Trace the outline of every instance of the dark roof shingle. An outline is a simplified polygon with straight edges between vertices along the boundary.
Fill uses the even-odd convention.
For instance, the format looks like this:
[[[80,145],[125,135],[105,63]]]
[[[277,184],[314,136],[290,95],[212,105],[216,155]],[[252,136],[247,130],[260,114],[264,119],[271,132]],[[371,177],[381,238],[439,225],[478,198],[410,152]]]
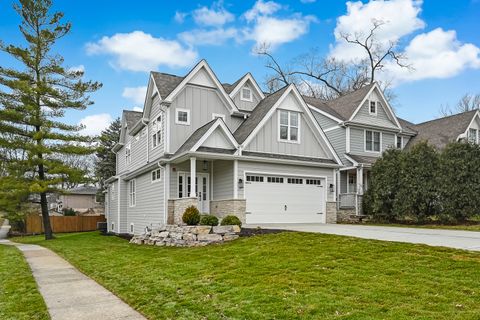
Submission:
[[[164,99],[183,81],[184,77],[182,77],[170,74],[165,73],[155,72],[152,71],[151,73],[154,79],[157,89],[159,92],[162,99]]]
[[[189,150],[197,143],[216,121],[216,119],[214,119],[209,122],[196,130],[190,136],[184,143],[175,153],[175,155],[178,155]]]
[[[142,112],[127,110],[123,110],[123,113],[127,124],[127,128],[132,129],[135,124],[142,118]]]

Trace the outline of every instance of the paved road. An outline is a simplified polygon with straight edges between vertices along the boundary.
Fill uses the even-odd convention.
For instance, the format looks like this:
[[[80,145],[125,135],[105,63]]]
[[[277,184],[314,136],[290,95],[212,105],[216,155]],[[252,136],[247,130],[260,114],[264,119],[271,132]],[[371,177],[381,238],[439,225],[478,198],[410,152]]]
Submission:
[[[15,245],[22,251],[32,271],[34,277],[38,285],[39,290],[45,301],[52,320],[86,320],[84,319],[117,320],[129,319],[136,320],[144,320],[145,318],[109,291],[90,278],[80,272],[66,261],[48,249],[35,245],[28,245],[16,244],[6,240],[0,240],[0,244]]]
[[[263,228],[278,229],[283,229],[295,231],[309,232],[331,234],[356,237],[361,238],[400,242],[423,244],[433,246],[437,246],[476,251],[480,251],[480,232],[417,228],[391,227],[375,226],[338,224],[262,224],[258,225],[245,225],[245,227],[254,227],[258,226]]]

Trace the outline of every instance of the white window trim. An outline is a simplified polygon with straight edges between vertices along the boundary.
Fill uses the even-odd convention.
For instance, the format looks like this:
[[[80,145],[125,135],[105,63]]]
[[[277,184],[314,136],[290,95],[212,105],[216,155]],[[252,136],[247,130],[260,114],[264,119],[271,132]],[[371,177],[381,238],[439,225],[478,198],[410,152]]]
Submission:
[[[369,114],[372,115],[377,116],[378,112],[378,101],[369,100],[368,107]],[[375,113],[371,112],[371,103],[374,102],[375,104]]]
[[[129,207],[134,207],[136,206],[136,179],[133,179],[129,181],[128,188],[128,201]],[[134,184],[135,190],[133,193],[132,191],[132,183]],[[133,198],[132,196],[133,194]]]
[[[469,143],[473,143],[478,144],[479,142],[479,136],[480,130],[479,130],[475,128],[469,128],[467,132],[467,140]],[[470,135],[471,137],[471,131],[475,131],[475,140],[474,142],[469,140],[471,140]]]
[[[190,110],[188,109],[176,108],[175,111],[175,123],[181,125],[190,125]],[[187,114],[187,120],[186,122],[180,121],[178,120],[178,116],[179,112],[186,112]]]
[[[403,136],[395,135],[395,147],[396,149],[403,150],[404,146],[404,138]],[[399,137],[401,140],[401,144],[400,148],[398,148],[397,141]]]
[[[240,90],[240,99],[243,101],[252,102],[253,100],[253,94],[252,89],[249,88],[244,86]],[[245,98],[243,94],[243,90],[248,90],[250,93],[250,98]]]
[[[222,119],[225,123],[225,114],[213,113],[212,114],[212,120],[215,120],[217,118],[222,118]]]
[[[161,181],[162,181],[162,175],[161,168],[157,168],[159,169],[152,170],[150,174],[151,182],[152,183],[157,183]],[[155,172],[155,175],[157,171],[160,171],[160,178],[158,178],[154,180],[153,179],[152,173]]]
[[[152,125],[152,149],[154,149],[160,146],[163,138],[163,114],[161,113],[154,117],[154,119]],[[158,139],[158,134],[160,131],[160,139]],[[158,121],[158,118],[160,118],[160,121]]]
[[[382,152],[382,142],[383,138],[382,133],[381,131],[372,130],[364,129],[364,135],[363,139],[364,145],[364,152],[369,153],[374,153],[378,154]],[[372,133],[372,150],[369,150],[366,149],[366,133],[367,131],[371,131]],[[374,133],[379,133],[379,137],[380,141],[379,142],[379,151],[377,151],[373,150],[374,148]],[[396,140],[395,143],[396,145]]]
[[[278,130],[277,138],[279,142],[287,143],[300,144],[300,140],[301,136],[300,131],[301,133],[301,114],[300,112],[281,109],[278,109],[277,132]],[[291,128],[290,121],[290,114],[295,112],[298,116],[297,135],[297,140],[290,140],[290,126]],[[288,124],[287,139],[281,139],[280,131],[281,121],[281,112],[287,112],[288,114]]]
[[[125,162],[127,165],[131,163],[132,152],[131,151],[131,144],[129,143],[125,148]],[[127,150],[129,151],[127,157]]]

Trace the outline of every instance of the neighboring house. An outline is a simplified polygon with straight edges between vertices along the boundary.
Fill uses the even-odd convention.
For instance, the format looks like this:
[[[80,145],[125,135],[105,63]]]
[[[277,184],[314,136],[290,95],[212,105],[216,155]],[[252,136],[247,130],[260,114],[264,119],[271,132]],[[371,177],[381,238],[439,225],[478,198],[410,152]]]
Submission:
[[[65,190],[65,193],[59,195],[57,201],[57,211],[60,212],[64,209],[70,208],[77,212],[81,214],[104,214],[104,204],[97,201],[97,194],[99,190],[97,187],[91,186],[81,186],[79,187]]]
[[[341,160],[343,167],[338,170],[337,189],[339,209],[353,211],[357,214],[361,213],[362,196],[369,184],[371,165],[389,148],[396,148],[403,149],[416,134],[410,123],[397,117],[377,84],[373,83],[351,93],[330,101],[325,101],[310,97],[304,98]]]
[[[229,214],[237,215],[243,222],[251,223],[334,222],[336,218],[336,198],[337,170],[344,165],[325,135],[313,113],[293,84],[266,96],[260,89],[251,74],[247,74],[233,84],[222,84],[203,59],[184,77],[155,72],[150,74],[143,112],[123,111],[120,140],[113,149],[117,156],[116,175],[107,180],[106,211],[108,230],[117,233],[141,233],[148,227],[160,224],[180,222],[184,209],[190,205],[197,206],[202,213],[210,213],[220,217]]]
[[[411,140],[407,146],[409,148],[417,143],[421,141],[425,141],[439,149],[443,149],[447,144],[452,142],[461,141],[480,144],[480,116],[478,110],[473,110],[471,111],[465,112],[413,125],[411,127],[419,133]]]

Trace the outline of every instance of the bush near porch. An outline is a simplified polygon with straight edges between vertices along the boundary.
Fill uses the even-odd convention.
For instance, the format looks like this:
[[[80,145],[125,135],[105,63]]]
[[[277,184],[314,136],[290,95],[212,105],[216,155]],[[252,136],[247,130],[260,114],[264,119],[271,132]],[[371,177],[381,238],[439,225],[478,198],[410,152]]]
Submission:
[[[364,212],[377,221],[421,223],[437,222],[449,224],[467,223],[480,213],[480,145],[468,143],[451,143],[443,151],[438,151],[433,147],[424,142],[414,146],[412,149],[402,151],[394,149],[388,150],[373,164],[371,183],[364,197]]]

